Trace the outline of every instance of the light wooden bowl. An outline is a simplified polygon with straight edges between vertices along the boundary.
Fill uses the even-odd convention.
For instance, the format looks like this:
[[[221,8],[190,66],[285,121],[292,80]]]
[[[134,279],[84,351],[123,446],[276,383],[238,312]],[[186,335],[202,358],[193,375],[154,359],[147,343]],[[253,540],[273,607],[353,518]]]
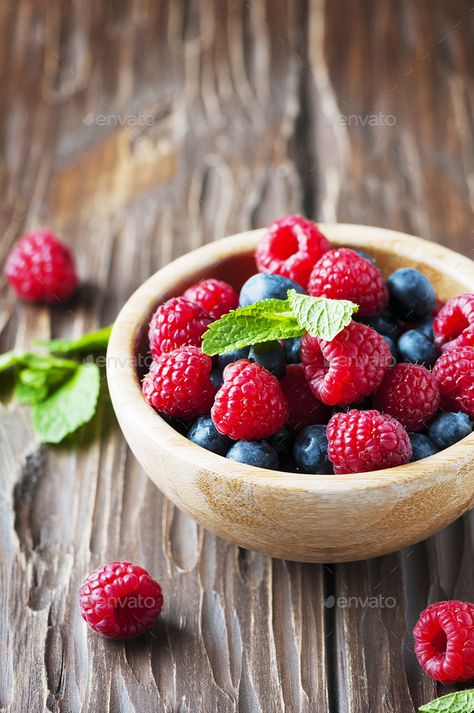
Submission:
[[[422,540],[456,519],[472,505],[474,500],[474,433],[451,447],[422,461],[386,470],[354,475],[304,475],[265,470],[229,461],[193,444],[173,429],[142,398],[137,367],[146,353],[146,336],[149,317],[158,304],[204,277],[219,277],[238,287],[256,270],[253,253],[262,230],[236,235],[202,247],[178,259],[157,272],[134,293],[120,312],[113,329],[108,350],[107,369],[111,398],[123,433],[137,459],[162,492],[179,508],[205,527],[222,537],[249,549],[276,557],[299,561],[322,562],[342,562],[379,556]],[[425,271],[442,300],[471,291],[474,284],[474,263],[453,251],[412,236],[380,228],[340,224],[320,226],[333,245],[345,245],[363,249],[375,257],[385,276],[400,266],[414,266]]]

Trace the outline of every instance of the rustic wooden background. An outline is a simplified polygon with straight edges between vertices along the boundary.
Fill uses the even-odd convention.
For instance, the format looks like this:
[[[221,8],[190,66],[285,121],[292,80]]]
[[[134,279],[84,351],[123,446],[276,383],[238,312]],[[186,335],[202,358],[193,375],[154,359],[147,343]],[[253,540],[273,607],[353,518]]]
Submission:
[[[47,225],[74,246],[86,285],[69,310],[21,305],[1,283],[0,350],[28,346],[33,338],[76,334],[110,322],[134,288],[158,267],[191,248],[239,230],[261,226],[285,212],[299,211],[317,219],[375,224],[416,233],[467,254],[473,252],[474,110],[472,48],[474,21],[473,0],[315,0],[299,2],[276,0],[81,2],[0,0],[1,153],[0,176],[0,259],[24,230]],[[233,713],[408,713],[437,694],[436,686],[421,672],[412,653],[411,627],[428,601],[445,597],[473,598],[473,517],[467,516],[427,542],[378,560],[345,565],[311,566],[272,560],[236,548],[202,530],[168,503],[137,466],[106,404],[79,449],[41,448],[32,433],[27,409],[11,407],[0,410],[0,644],[0,711]],[[163,583],[166,599],[165,614],[150,634],[126,644],[106,641],[86,630],[78,611],[78,585],[91,568],[115,558],[128,558],[144,565]]]

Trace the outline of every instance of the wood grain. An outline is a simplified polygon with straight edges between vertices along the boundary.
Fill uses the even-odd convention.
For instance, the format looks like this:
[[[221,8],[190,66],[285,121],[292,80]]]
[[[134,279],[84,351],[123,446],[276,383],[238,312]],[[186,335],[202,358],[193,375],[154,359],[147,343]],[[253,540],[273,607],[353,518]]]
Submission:
[[[68,311],[19,305],[2,283],[0,302],[0,349],[28,346],[33,338],[74,334],[111,321],[133,290],[161,265],[192,248],[230,233],[263,225],[284,212],[303,211],[316,219],[381,225],[417,234],[472,256],[474,248],[472,204],[472,143],[473,83],[471,55],[474,15],[469,2],[371,0],[211,2],[131,0],[127,3],[54,3],[0,2],[1,158],[0,260],[23,231],[46,224],[74,245],[86,286]],[[473,599],[473,520],[468,515],[434,538],[410,550],[374,561],[325,567],[272,561],[237,549],[198,528],[161,497],[126,448],[107,405],[78,450],[38,447],[26,412],[12,405],[1,410],[0,623],[0,709],[7,711],[164,711],[386,713],[411,711],[437,693],[414,661],[409,631],[425,602],[448,595]],[[105,642],[85,631],[76,605],[80,579],[100,562],[127,557],[142,563],[162,581],[167,595],[164,616],[149,636],[127,644]],[[363,605],[365,594],[396,598],[396,607]],[[350,605],[323,606],[327,597],[357,597]],[[365,117],[395,117],[370,126]]]

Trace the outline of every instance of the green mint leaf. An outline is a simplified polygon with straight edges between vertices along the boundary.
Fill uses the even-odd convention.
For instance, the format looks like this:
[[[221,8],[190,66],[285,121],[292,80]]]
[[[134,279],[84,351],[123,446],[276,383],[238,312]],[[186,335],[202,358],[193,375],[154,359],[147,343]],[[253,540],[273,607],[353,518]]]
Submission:
[[[474,713],[474,690],[464,690],[446,695],[432,701],[420,707],[419,710],[422,713]]]
[[[11,351],[0,354],[0,373],[6,371],[12,367],[22,364],[25,356],[26,356],[25,352]]]
[[[75,372],[78,367],[77,362],[49,357],[39,357],[35,354],[33,359],[29,357],[27,361],[33,368],[25,368],[20,371],[18,375],[18,382],[15,388],[15,395],[19,402],[23,404],[34,404],[44,400],[51,392],[57,388],[68,378]]]
[[[33,423],[43,443],[58,443],[81,426],[91,420],[96,410],[100,387],[100,372],[97,365],[92,363],[78,366],[74,374],[62,385],[43,401],[34,405],[33,410]]]
[[[67,338],[61,338],[37,342],[41,345],[45,347],[50,353],[61,354],[88,353],[89,354],[106,350],[112,328],[112,324],[98,330],[81,336],[81,337],[73,339]]]
[[[203,352],[210,355],[223,354],[239,348],[263,342],[302,336],[305,330],[298,323],[291,311],[287,300],[269,299],[229,312],[216,321],[211,323],[203,336],[202,345]]]
[[[350,323],[353,313],[358,312],[358,306],[350,301],[330,299],[299,294],[294,290],[289,290],[288,295],[289,305],[299,325],[312,336],[317,336],[329,342]]]

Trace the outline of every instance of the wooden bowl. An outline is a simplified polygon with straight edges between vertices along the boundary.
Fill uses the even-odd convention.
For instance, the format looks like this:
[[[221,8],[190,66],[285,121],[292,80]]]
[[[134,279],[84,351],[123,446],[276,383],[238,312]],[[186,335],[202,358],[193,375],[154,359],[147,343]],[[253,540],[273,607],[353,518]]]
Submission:
[[[229,461],[193,444],[169,426],[143,399],[139,381],[147,348],[146,336],[149,318],[158,304],[204,277],[216,277],[226,280],[238,289],[247,278],[256,271],[253,253],[262,229],[239,234],[202,247],[172,262],[147,280],[130,298],[117,317],[110,340],[107,362],[108,379],[112,401],[123,433],[134,454],[152,480],[175,505],[209,530],[243,547],[276,557],[308,562],[342,562],[379,556],[422,540],[452,522],[472,505],[474,497],[474,433],[446,450],[421,461],[392,469],[352,475],[306,475],[271,471]],[[471,291],[474,284],[474,263],[462,256],[436,244],[405,234],[375,227],[339,224],[320,226],[333,245],[360,248],[375,257],[385,276],[402,265],[420,268],[428,276],[442,300]]]

